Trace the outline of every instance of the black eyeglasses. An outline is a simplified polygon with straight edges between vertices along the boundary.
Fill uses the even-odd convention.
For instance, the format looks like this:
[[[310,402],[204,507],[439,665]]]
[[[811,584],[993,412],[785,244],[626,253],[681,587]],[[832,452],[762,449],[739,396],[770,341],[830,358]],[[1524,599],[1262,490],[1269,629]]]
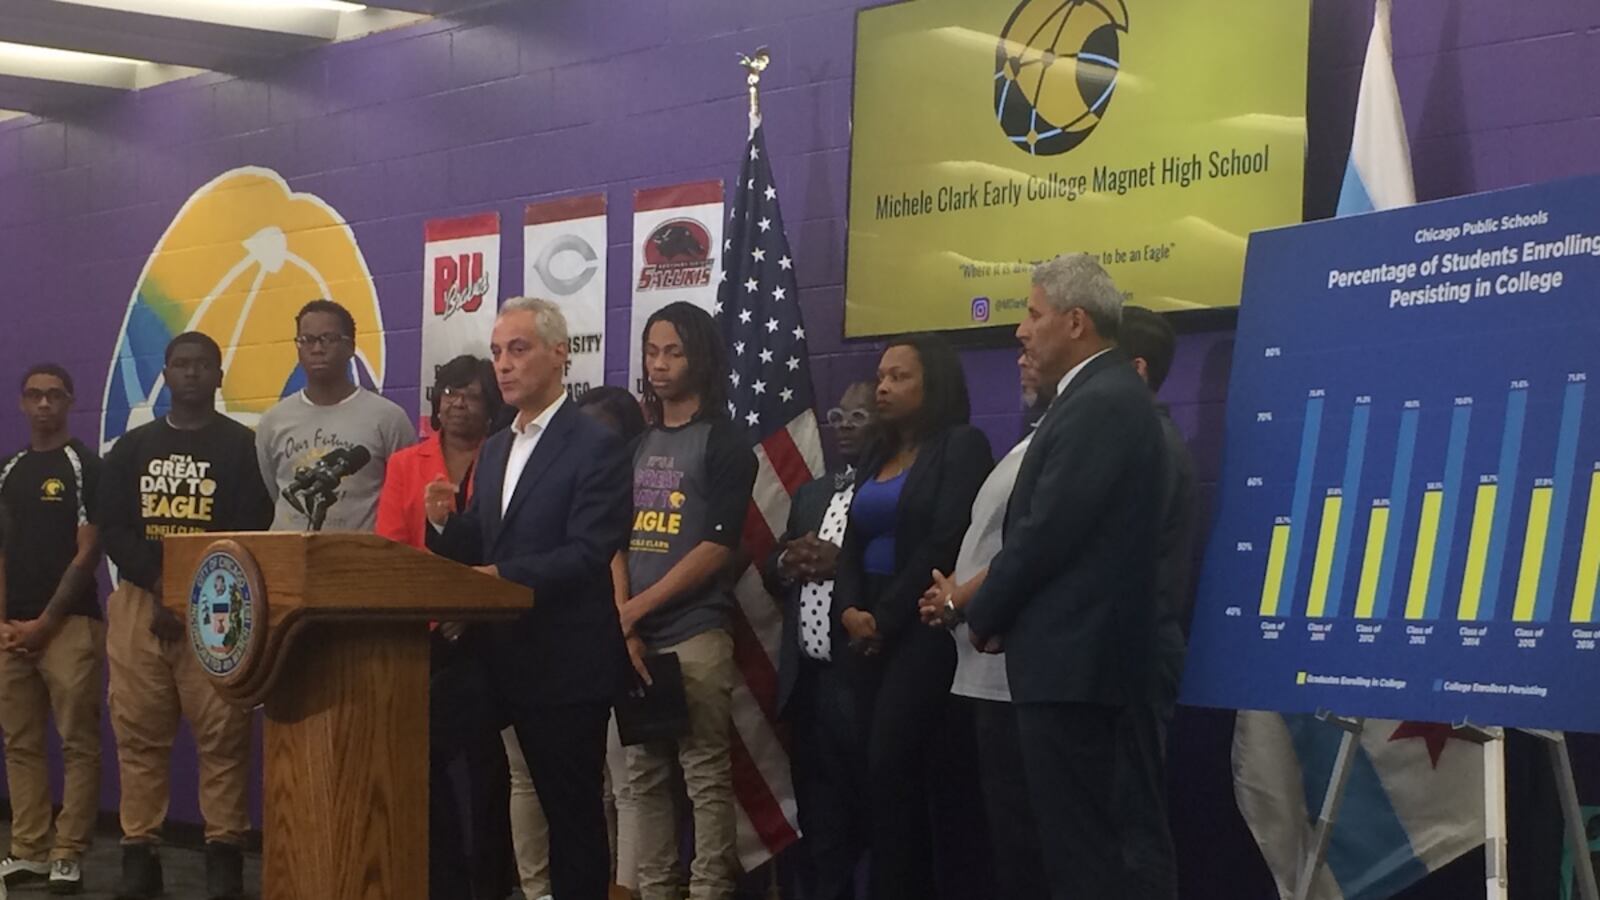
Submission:
[[[455,402],[469,405],[482,403],[484,398],[480,390],[476,390],[472,387],[446,387],[441,392],[441,398],[443,402]]]
[[[295,344],[301,348],[320,347],[332,348],[338,346],[342,343],[351,340],[349,336],[331,333],[319,335],[297,335],[294,340]]]
[[[866,427],[872,420],[872,415],[865,409],[855,409],[847,411],[841,408],[835,407],[826,413],[826,422],[829,427],[838,428],[847,426],[857,428]]]
[[[72,399],[72,395],[63,389],[55,388],[48,389],[23,389],[22,396],[25,401],[31,403],[37,403],[47,400],[57,404],[66,402]]]

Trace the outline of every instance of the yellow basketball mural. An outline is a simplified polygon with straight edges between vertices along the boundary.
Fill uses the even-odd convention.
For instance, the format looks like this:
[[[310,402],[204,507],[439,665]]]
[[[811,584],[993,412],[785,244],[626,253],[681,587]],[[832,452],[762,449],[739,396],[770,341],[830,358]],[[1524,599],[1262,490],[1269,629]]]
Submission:
[[[381,312],[369,270],[351,229],[335,209],[315,195],[294,192],[275,170],[251,167],[227,171],[200,188],[186,201],[154,249],[131,296],[106,383],[100,441],[105,446],[130,429],[165,413],[169,400],[162,378],[164,348],[172,336],[194,329],[210,335],[223,348],[225,376],[218,402],[221,410],[250,425],[273,403],[303,386],[294,342],[294,315],[304,303],[322,297],[348,307],[357,324],[355,378],[373,388],[383,387],[385,351]]]

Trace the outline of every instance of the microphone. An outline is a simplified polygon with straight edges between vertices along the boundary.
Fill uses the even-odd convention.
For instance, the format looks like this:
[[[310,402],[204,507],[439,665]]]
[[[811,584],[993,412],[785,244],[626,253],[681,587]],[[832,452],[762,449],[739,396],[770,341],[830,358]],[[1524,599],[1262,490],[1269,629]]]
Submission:
[[[299,467],[292,481],[282,489],[283,496],[298,509],[301,495],[310,492],[332,493],[344,478],[360,470],[371,461],[371,453],[366,447],[358,445],[351,447],[336,447],[311,465]]]

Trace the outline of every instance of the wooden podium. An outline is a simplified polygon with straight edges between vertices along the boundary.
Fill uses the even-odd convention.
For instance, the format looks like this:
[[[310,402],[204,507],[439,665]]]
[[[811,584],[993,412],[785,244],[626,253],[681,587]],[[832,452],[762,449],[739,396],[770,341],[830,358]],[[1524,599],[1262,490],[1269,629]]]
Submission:
[[[265,705],[263,900],[420,900],[428,893],[429,695],[430,620],[463,621],[514,617],[532,607],[532,591],[434,555],[364,533],[211,533],[164,538],[164,604],[186,623],[193,648],[225,697],[241,706]]]

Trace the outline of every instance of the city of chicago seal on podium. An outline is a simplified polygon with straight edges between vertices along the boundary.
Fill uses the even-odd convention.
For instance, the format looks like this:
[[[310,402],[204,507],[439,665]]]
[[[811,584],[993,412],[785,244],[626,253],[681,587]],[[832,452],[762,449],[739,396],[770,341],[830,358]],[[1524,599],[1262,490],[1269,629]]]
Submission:
[[[213,678],[225,684],[242,680],[253,665],[266,638],[266,594],[259,570],[251,554],[235,541],[222,539],[209,546],[196,571],[189,598],[187,624],[190,641],[201,667]]]

